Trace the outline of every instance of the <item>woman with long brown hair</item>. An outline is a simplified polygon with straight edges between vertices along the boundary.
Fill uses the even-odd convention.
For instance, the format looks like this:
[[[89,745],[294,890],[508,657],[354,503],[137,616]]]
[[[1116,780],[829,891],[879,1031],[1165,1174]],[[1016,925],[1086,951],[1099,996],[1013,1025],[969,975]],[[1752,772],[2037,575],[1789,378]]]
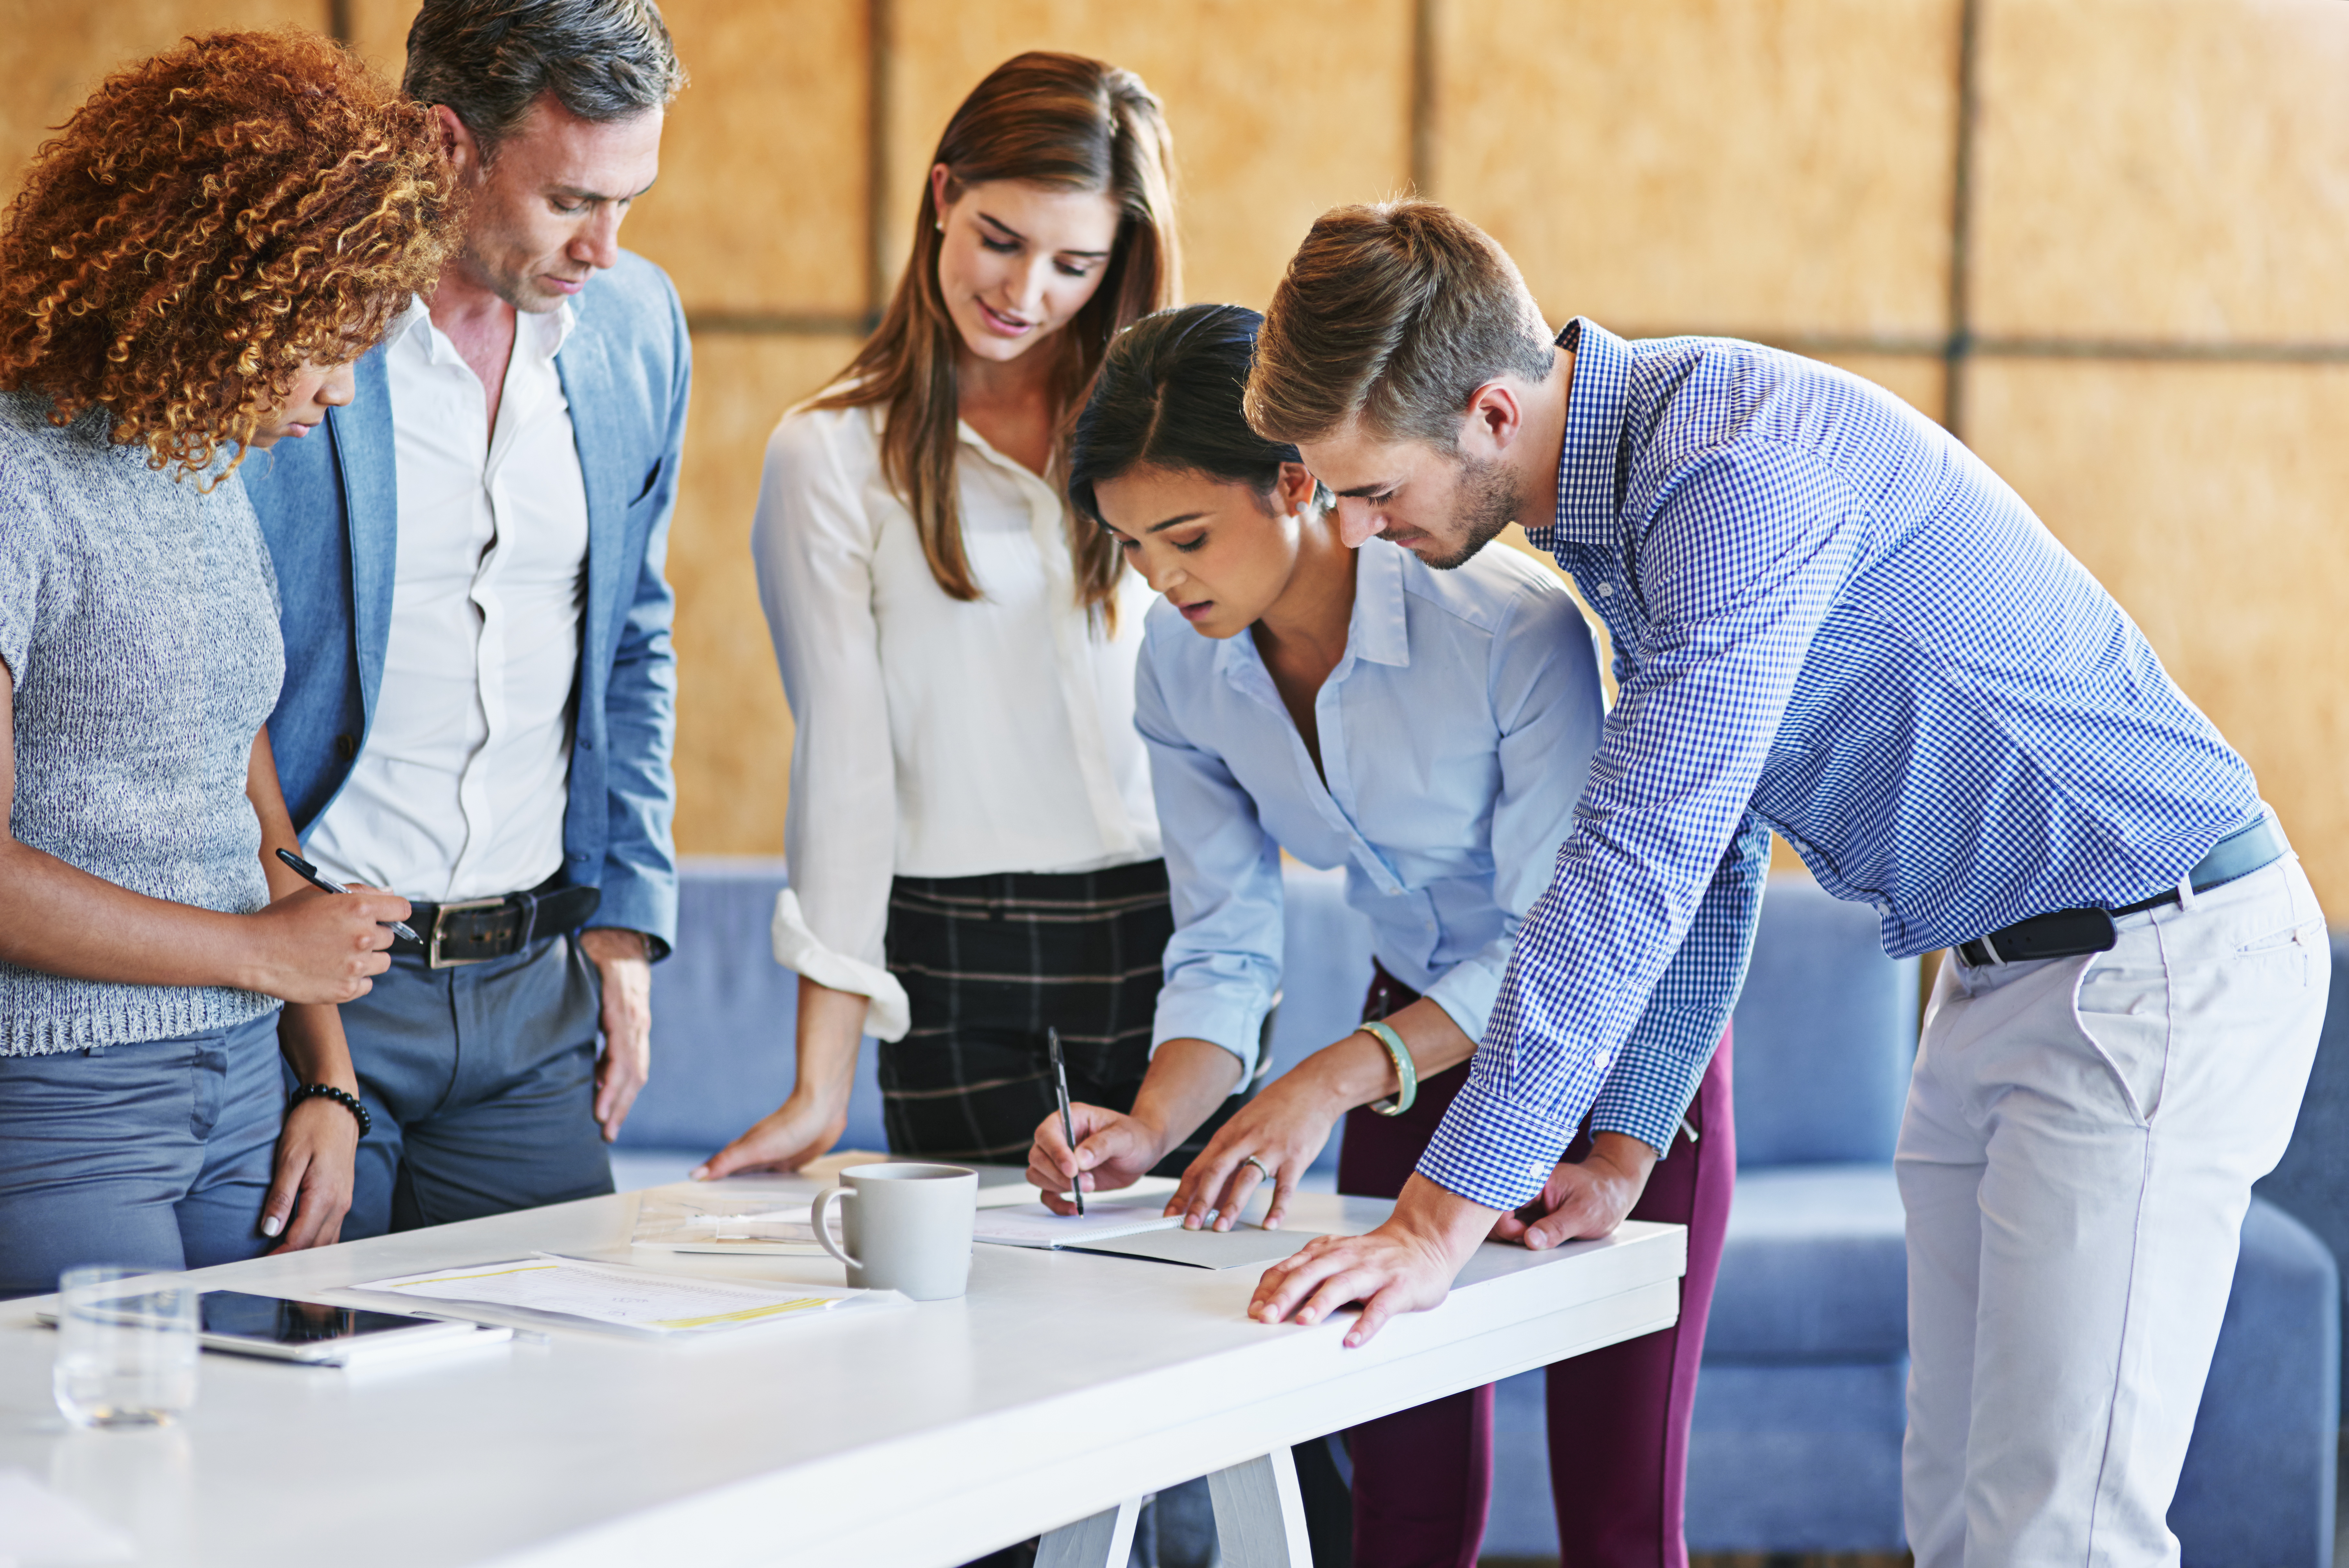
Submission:
[[[1146,593],[1099,529],[1072,516],[1062,495],[1066,428],[1116,330],[1174,298],[1179,285],[1167,132],[1157,101],[1133,73],[1076,56],[1030,52],[994,69],[957,109],[936,146],[904,277],[882,323],[833,388],[784,417],[771,441],[753,537],[763,600],[796,725],[786,832],[791,880],[773,921],[776,957],[801,973],[797,1081],[789,1100],[695,1173],[797,1168],[840,1136],[861,1033],[876,1035],[891,1148],[926,1157],[1019,1163],[1053,1093],[1046,1032],[1057,1029],[1080,1096],[1128,1106],[1145,1072],[1163,952],[1173,925],[1144,753],[1132,725],[1133,670]]]
[[[336,1240],[364,1120],[335,1004],[366,992],[407,903],[388,894],[332,898],[307,888],[272,852],[295,847],[264,727],[284,671],[274,574],[254,515],[231,470],[281,440],[303,438],[353,389],[349,363],[438,270],[453,239],[451,191],[430,120],[326,39],[292,33],[207,35],[109,78],[38,153],[0,229],[0,1297],[55,1288],[61,1269],[100,1261],[170,1271]],[[288,1106],[280,1054],[301,1083]]]

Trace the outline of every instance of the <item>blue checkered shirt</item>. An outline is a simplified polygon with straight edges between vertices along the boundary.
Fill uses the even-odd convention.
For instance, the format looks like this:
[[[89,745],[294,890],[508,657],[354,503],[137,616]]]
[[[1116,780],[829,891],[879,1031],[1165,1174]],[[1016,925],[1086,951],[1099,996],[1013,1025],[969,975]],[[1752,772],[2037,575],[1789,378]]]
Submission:
[[[1885,392],[1837,369],[1741,341],[1688,338],[1628,342],[1578,320],[1559,339],[1576,352],[1554,524],[1530,535],[1570,573],[1611,631],[1619,690],[1548,889],[1526,918],[1471,1075],[1418,1167],[1443,1188],[1490,1208],[1515,1208],[1535,1196],[1583,1119],[1667,1150],[1744,980],[1775,828],[1836,897],[1874,904],[1889,954],[1924,953],[2049,910],[2128,903],[2175,885],[2214,843],[2261,810],[2251,770],[2170,680],[2136,625],[2007,486],[1955,439]]]

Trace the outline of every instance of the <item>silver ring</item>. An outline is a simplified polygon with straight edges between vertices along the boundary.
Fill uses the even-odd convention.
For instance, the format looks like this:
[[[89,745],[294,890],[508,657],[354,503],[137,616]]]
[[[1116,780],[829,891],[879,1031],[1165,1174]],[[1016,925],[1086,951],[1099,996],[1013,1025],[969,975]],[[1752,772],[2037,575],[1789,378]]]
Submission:
[[[1243,1158],[1242,1164],[1255,1167],[1264,1179],[1274,1179],[1274,1173],[1256,1156],[1252,1154]]]

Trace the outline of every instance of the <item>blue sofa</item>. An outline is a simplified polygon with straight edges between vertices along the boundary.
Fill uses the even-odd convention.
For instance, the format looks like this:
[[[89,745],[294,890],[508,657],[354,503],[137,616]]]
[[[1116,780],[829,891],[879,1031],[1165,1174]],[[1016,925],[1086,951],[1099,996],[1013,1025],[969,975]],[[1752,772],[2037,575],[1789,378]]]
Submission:
[[[769,930],[776,898],[786,881],[781,859],[692,857],[682,867],[677,950],[654,971],[653,1074],[624,1127],[614,1161],[622,1189],[681,1179],[691,1168],[785,1099],[793,1082],[797,976],[773,962]],[[1291,959],[1273,1033],[1273,1072],[1280,1072],[1354,1028],[1371,977],[1368,922],[1343,903],[1341,876],[1293,866],[1288,868],[1285,947]],[[874,1042],[866,1040],[856,1075],[842,1147],[885,1149]],[[1334,1138],[1316,1164],[1316,1172],[1333,1179],[1339,1143]]]
[[[1774,879],[1735,1024],[1740,1177],[1697,1398],[1687,1510],[1692,1547],[1700,1552],[1897,1552],[1906,1304],[1900,1210],[1889,1162],[1917,1031],[1916,967],[1881,955],[1872,910],[1835,901],[1800,877]],[[2245,1223],[2242,1262],[2173,1516],[2188,1568],[2323,1568],[2332,1559],[2341,1283],[2326,1240],[2349,1245],[2349,1158],[2337,1134],[2349,1096],[2349,938],[2336,945],[2334,1007],[2299,1137]],[[678,952],[656,971],[654,1075],[624,1131],[616,1161],[623,1187],[674,1179],[783,1098],[792,1084],[795,978],[771,961],[767,930],[783,868],[771,860],[698,860],[685,867]],[[1333,874],[1288,869],[1285,996],[1272,1042],[1278,1071],[1351,1028],[1368,980],[1367,932]],[[1554,1555],[1538,1373],[1503,1384],[1496,1403],[1496,1472],[1487,1554]],[[852,1099],[847,1146],[885,1147],[870,1042]]]

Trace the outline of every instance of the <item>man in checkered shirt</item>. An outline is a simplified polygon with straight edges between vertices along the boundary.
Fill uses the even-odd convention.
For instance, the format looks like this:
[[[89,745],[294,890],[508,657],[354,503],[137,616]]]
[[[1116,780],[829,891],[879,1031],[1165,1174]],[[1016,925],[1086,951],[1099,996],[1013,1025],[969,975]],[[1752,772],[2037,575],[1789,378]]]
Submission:
[[[2178,1562],[2166,1518],[2221,1323],[2251,1183],[2278,1161],[2292,1130],[2324,1011],[2330,956],[2314,896],[2242,760],[2170,680],[2133,622],[2007,487],[1957,441],[1883,391],[1836,369],[1744,342],[1685,338],[1629,343],[1579,319],[1553,339],[1512,262],[1485,234],[1437,205],[1407,202],[1326,213],[1292,262],[1263,328],[1246,406],[1260,434],[1293,443],[1338,500],[1347,542],[1381,535],[1440,567],[1459,565],[1516,518],[1573,576],[1612,633],[1620,690],[1547,892],[1527,918],[1473,1071],[1388,1223],[1365,1238],[1323,1239],[1266,1274],[1251,1310],[1264,1321],[1315,1321],[1352,1300],[1367,1303],[1347,1343],[1361,1344],[1393,1313],[1432,1306],[1495,1223],[1524,1207],[1532,1247],[1613,1231],[1671,1138],[1743,981],[1774,828],[1834,895],[1873,904],[1894,957],[1949,948],[1929,1011],[1896,1161],[1908,1221],[1912,1368],[1903,1477],[1908,1534],[1919,1565]],[[1556,1164],[1588,1115],[1590,1159]]]

